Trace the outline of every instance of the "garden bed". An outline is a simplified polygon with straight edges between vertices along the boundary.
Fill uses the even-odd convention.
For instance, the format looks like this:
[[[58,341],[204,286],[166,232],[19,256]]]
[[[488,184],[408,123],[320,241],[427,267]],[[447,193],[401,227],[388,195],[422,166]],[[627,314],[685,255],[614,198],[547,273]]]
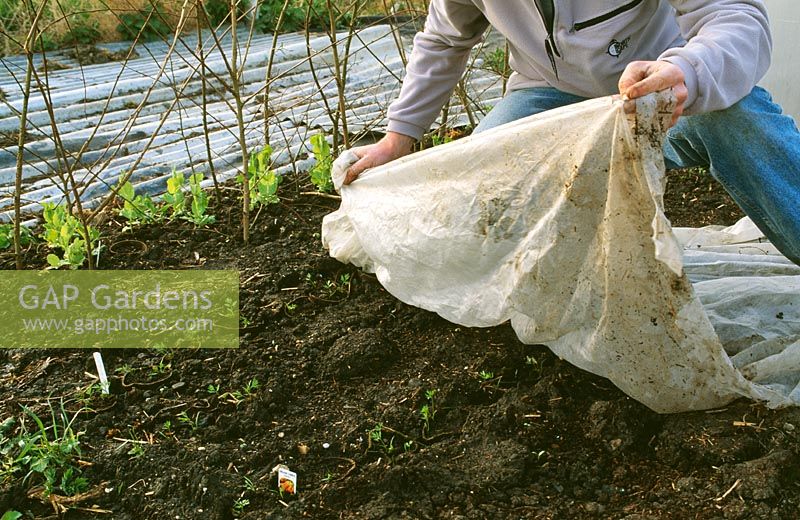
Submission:
[[[302,193],[310,189],[290,175],[281,186],[281,202],[262,209],[254,218],[249,246],[241,243],[239,190],[225,188],[209,207],[217,222],[204,229],[182,221],[124,229],[113,211],[101,227],[106,248],[98,266],[103,269],[234,269],[240,272],[241,343],[236,350],[104,350],[103,355],[112,380],[110,397],[100,396],[93,385],[94,362],[88,350],[9,350],[0,352],[2,418],[23,417],[22,404],[47,423],[52,410],[65,410],[80,441],[79,467],[89,487],[75,498],[43,498],[37,476],[14,475],[0,487],[0,513],[13,509],[38,518],[417,518],[691,518],[789,518],[800,508],[799,409],[772,411],[742,399],[721,410],[661,416],[632,400],[608,382],[561,361],[544,347],[520,344],[509,325],[479,330],[456,326],[431,313],[397,302],[373,277],[329,258],[319,243],[320,219],[339,205],[336,200]],[[673,171],[666,201],[674,225],[731,224],[741,213],[705,173]],[[298,495],[279,495],[273,468],[282,463],[298,474]],[[27,268],[45,268],[45,249],[34,245],[24,255]],[[2,266],[12,268],[14,259],[5,254]]]

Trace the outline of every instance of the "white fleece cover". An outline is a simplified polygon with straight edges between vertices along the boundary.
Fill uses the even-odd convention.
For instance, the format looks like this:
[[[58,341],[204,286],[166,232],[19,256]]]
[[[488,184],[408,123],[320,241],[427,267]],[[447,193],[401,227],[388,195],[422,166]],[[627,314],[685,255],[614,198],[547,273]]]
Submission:
[[[636,101],[635,115],[627,114],[622,101],[608,96],[540,114],[369,170],[351,185],[341,187],[341,208],[323,219],[322,240],[332,256],[374,273],[386,289],[401,301],[438,313],[447,320],[465,326],[487,327],[510,321],[520,340],[530,344],[545,344],[559,356],[580,367],[607,378],[632,397],[661,413],[717,408],[742,395],[776,407],[800,404],[800,268],[779,254],[747,218],[730,228],[673,229],[663,213],[664,166],[661,148],[670,101],[666,96],[652,95]],[[354,154],[346,153],[335,163],[334,182],[339,186]]]

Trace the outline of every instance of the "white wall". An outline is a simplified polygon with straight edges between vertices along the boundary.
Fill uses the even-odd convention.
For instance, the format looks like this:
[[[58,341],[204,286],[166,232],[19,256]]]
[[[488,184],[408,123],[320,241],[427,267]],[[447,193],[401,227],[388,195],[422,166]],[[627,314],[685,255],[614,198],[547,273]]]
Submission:
[[[760,84],[771,92],[775,100],[782,105],[785,113],[793,116],[796,122],[800,123],[800,0],[765,0],[769,14],[774,42],[772,64],[767,74]]]

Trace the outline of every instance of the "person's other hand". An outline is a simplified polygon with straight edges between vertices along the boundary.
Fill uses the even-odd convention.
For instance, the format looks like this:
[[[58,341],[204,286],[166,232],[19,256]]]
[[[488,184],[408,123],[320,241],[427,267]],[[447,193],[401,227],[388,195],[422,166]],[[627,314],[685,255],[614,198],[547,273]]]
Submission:
[[[672,89],[677,101],[670,126],[674,126],[684,110],[684,104],[688,97],[688,93],[683,72],[677,65],[664,61],[635,61],[628,64],[620,78],[618,85],[621,96],[631,99],[635,99],[656,91]]]
[[[353,148],[352,151],[360,159],[348,169],[343,184],[348,185],[357,178],[361,173],[367,169],[379,166],[406,155],[410,153],[413,144],[415,140],[408,136],[394,132],[388,132],[385,136],[375,144]]]

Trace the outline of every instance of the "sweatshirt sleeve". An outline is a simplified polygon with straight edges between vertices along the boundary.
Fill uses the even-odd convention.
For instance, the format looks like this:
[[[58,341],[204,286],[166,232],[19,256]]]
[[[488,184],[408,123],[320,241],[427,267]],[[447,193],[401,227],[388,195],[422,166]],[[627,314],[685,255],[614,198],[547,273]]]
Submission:
[[[388,113],[388,130],[419,139],[429,128],[448,99],[465,70],[470,51],[475,44],[480,41],[488,24],[482,13],[468,0],[432,0],[423,31],[415,35],[413,49],[408,62],[400,94],[397,100],[390,105]]]
[[[772,43],[765,4],[760,0],[670,0],[677,13],[677,19],[683,36],[687,41],[684,47],[670,48],[657,59],[673,63],[682,69],[689,94],[686,105],[686,115],[702,113],[728,108],[747,95],[767,71],[770,62]]]

